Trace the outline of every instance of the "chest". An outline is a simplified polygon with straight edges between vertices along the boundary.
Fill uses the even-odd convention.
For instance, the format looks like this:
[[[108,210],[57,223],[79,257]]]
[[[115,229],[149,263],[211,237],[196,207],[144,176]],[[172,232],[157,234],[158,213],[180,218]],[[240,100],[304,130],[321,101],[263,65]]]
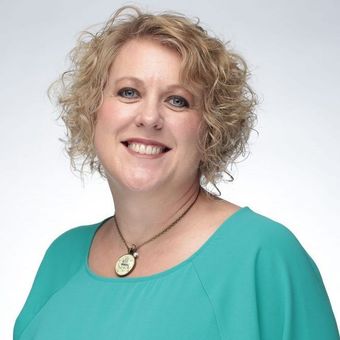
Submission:
[[[199,249],[204,242],[203,237],[201,241],[194,239],[190,239],[190,241],[182,240],[181,239],[162,242],[162,246],[143,248],[137,250],[138,254],[133,261],[134,262],[132,271],[126,277],[139,277],[148,276],[164,272],[170,269],[173,269],[184,262]],[[126,248],[118,247],[105,252],[104,248],[97,249],[97,251],[91,254],[88,261],[90,270],[97,275],[110,278],[117,277],[115,270],[116,263],[122,260],[120,260],[122,256],[128,253]],[[130,267],[133,264],[129,263]]]
[[[173,268],[185,261],[202,247],[216,231],[224,220],[235,211],[220,211],[216,209],[215,214],[207,215],[203,215],[208,217],[202,218],[200,223],[190,225],[190,227],[179,230],[172,230],[170,235],[163,235],[157,240],[152,241],[137,249],[138,255],[135,260],[135,265],[132,271],[127,275],[130,277],[136,277],[153,275]],[[103,227],[102,234],[98,233],[95,237],[90,248],[88,262],[90,267],[93,272],[104,277],[116,277],[115,268],[118,259],[123,255],[128,253],[126,246],[122,242],[118,234],[106,235]]]
[[[122,284],[104,281],[88,281],[81,272],[64,287],[50,298],[25,331],[20,340],[34,339],[39,340],[45,339],[54,340],[126,339],[133,340],[184,339],[188,340],[219,339],[219,332],[214,313],[210,303],[200,284],[196,279],[191,267],[187,266],[181,268],[181,276],[171,281],[171,273],[162,279],[152,280],[131,284]]]

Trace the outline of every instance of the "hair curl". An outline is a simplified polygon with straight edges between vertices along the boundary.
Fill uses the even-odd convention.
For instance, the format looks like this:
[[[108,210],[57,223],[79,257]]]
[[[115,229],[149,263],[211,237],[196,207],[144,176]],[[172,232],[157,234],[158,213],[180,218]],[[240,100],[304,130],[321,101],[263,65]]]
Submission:
[[[223,172],[227,173],[233,182],[233,177],[226,168],[233,164],[240,155],[246,155],[248,139],[257,119],[254,110],[257,103],[257,97],[247,82],[249,77],[249,70],[243,58],[226,47],[228,43],[223,43],[220,39],[210,36],[199,24],[199,18],[195,22],[176,12],[162,12],[158,14],[144,13],[136,6],[124,6],[116,11],[98,32],[94,33],[87,31],[82,32],[75,47],[70,51],[71,68],[62,74],[60,78],[49,87],[49,96],[57,96],[57,103],[60,109],[60,115],[66,127],[66,140],[61,139],[65,145],[65,149],[71,161],[71,168],[83,174],[85,164],[90,166],[91,173],[97,171],[105,178],[105,173],[95,151],[93,142],[96,113],[102,102],[102,92],[107,81],[110,67],[123,44],[132,39],[145,37],[155,39],[178,51],[182,59],[180,75],[181,81],[192,89],[198,95],[203,119],[199,134],[199,147],[202,157],[199,168],[202,184],[207,186],[210,182],[218,190],[216,183],[223,179]],[[82,158],[81,170],[77,168],[76,158]]]

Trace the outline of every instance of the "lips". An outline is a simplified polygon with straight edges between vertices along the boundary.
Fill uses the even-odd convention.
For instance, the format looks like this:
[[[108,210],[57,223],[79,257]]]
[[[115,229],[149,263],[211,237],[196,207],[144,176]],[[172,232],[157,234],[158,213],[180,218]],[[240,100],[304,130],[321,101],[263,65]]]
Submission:
[[[144,154],[157,154],[167,152],[171,150],[171,148],[164,144],[160,142],[151,139],[139,138],[130,138],[128,139],[121,142],[121,143],[127,147],[135,151],[136,152]]]

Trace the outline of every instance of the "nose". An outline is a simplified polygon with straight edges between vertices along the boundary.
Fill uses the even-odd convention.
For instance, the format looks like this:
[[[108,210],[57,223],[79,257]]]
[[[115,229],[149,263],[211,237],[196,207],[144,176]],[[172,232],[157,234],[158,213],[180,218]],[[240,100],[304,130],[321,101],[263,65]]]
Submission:
[[[157,99],[155,98],[148,98],[150,99],[145,99],[142,104],[138,107],[138,111],[136,115],[135,120],[136,126],[141,127],[152,128],[158,130],[162,128],[163,126],[163,118],[161,114],[161,108],[159,103]]]

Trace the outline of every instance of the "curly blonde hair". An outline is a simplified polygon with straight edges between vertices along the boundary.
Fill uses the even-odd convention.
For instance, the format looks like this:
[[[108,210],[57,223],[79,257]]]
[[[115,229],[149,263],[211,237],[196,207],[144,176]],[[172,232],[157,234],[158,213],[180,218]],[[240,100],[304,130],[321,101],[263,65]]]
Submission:
[[[222,179],[225,171],[233,181],[233,177],[226,168],[233,164],[240,155],[245,155],[249,137],[257,118],[253,110],[257,102],[257,98],[248,83],[249,71],[244,59],[237,54],[226,48],[227,44],[216,38],[209,35],[199,24],[199,18],[195,22],[176,12],[163,12],[159,14],[146,13],[134,6],[124,6],[116,11],[97,33],[86,31],[82,32],[75,47],[70,51],[71,68],[62,74],[60,78],[50,86],[49,94],[56,95],[61,117],[66,126],[66,140],[61,139],[65,145],[65,149],[71,161],[71,168],[83,174],[84,166],[89,165],[92,174],[97,170],[102,177],[106,177],[104,170],[96,155],[93,142],[96,113],[102,102],[102,93],[107,81],[110,67],[122,46],[129,40],[146,37],[154,39],[176,50],[182,58],[182,66],[180,74],[181,81],[190,87],[200,100],[200,109],[203,119],[199,133],[199,147],[202,158],[199,168],[201,184],[206,185],[210,183],[216,187],[216,183]],[[81,168],[77,169],[76,158],[82,158]]]

